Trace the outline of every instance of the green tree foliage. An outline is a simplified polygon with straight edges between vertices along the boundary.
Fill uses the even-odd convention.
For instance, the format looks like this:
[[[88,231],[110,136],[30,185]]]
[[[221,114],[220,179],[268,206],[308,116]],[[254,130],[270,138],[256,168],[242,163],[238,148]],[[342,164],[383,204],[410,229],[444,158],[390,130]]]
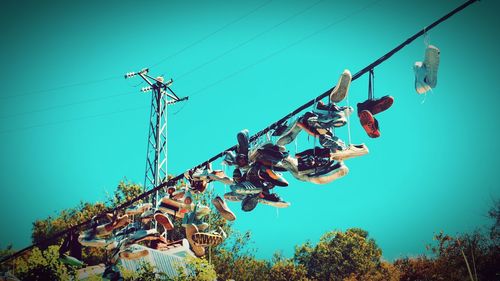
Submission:
[[[380,271],[382,267],[381,262],[381,256],[382,252],[373,239],[368,238],[368,232],[353,227],[345,232],[337,231],[328,232],[321,237],[319,242],[315,247],[308,243],[304,244],[296,248],[294,260],[300,265],[304,266],[307,270],[309,278],[319,280],[343,280],[349,278],[359,280],[361,276],[367,276]]]
[[[28,254],[16,259],[14,262],[14,267],[15,269],[14,274],[22,280],[27,280],[31,281],[38,280],[72,280],[75,275],[75,269],[71,267],[66,266],[59,261],[59,246],[51,246],[44,250],[40,250],[39,248],[35,248]]]

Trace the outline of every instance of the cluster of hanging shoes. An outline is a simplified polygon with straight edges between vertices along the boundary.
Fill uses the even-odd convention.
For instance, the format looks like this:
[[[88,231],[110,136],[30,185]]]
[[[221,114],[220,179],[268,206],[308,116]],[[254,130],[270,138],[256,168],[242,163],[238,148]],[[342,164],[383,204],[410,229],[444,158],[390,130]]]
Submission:
[[[137,247],[142,242],[151,248],[159,250],[169,249],[169,241],[166,234],[174,229],[173,219],[180,219],[185,230],[185,235],[195,255],[199,257],[205,255],[207,247],[215,246],[221,244],[227,236],[223,229],[211,230],[206,218],[212,211],[210,207],[193,201],[193,194],[204,193],[211,182],[219,182],[230,187],[231,191],[219,196],[212,198],[211,202],[215,210],[227,221],[236,221],[236,217],[225,201],[241,202],[241,210],[248,212],[254,210],[259,203],[279,208],[289,207],[290,203],[283,200],[275,191],[275,187],[285,187],[289,185],[282,173],[289,172],[295,179],[316,184],[327,184],[348,174],[349,170],[343,161],[368,154],[369,150],[365,144],[347,144],[335,134],[335,130],[345,126],[354,111],[352,107],[337,104],[347,98],[351,81],[351,73],[346,69],[341,75],[335,88],[330,92],[328,102],[318,101],[313,108],[289,124],[281,123],[272,133],[276,141],[269,140],[259,143],[251,142],[248,130],[243,130],[238,133],[236,150],[225,152],[223,163],[234,168],[230,177],[222,170],[213,170],[210,163],[193,170],[186,171],[184,175],[187,182],[179,187],[167,187],[165,196],[159,200],[157,206],[150,203],[137,204],[126,209],[122,215],[110,214],[103,220],[94,219],[90,229],[79,234],[69,233],[62,245],[60,255],[62,261],[69,264],[81,266],[81,246],[104,248],[112,252],[108,269],[113,274],[113,266],[118,258],[131,260],[147,256],[150,252],[143,247]],[[374,97],[374,74],[373,69],[369,71],[368,99],[357,104],[357,113],[362,127],[370,138],[377,138],[381,135],[378,121],[375,116],[389,109],[394,102],[394,98],[387,95],[380,98]],[[425,93],[436,86],[440,52],[437,47],[428,44],[423,62],[416,62],[414,66],[416,91],[420,94]],[[320,145],[291,155],[286,146],[293,142],[302,131],[319,140]]]

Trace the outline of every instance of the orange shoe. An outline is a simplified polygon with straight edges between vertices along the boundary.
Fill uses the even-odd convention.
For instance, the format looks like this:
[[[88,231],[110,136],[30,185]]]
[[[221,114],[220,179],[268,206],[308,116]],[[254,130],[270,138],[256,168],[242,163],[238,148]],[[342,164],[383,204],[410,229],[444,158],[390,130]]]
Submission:
[[[377,138],[380,137],[380,133],[379,129],[378,122],[368,110],[364,110],[360,112],[358,112],[361,124],[364,129],[367,133],[369,137],[373,138]]]

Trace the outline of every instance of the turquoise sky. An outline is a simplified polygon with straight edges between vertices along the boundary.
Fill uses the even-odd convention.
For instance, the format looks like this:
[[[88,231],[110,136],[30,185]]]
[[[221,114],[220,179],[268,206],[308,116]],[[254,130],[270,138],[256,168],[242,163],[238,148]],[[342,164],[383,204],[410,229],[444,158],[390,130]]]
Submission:
[[[139,92],[138,80],[123,80],[122,74],[149,66],[153,75],[162,74],[175,80],[173,88],[179,96],[190,96],[189,102],[169,107],[169,172],[175,175],[235,144],[235,133],[244,128],[256,132],[335,84],[343,68],[356,72],[425,26],[462,3],[464,1],[308,1],[253,1],[107,1],[4,1],[0,12],[1,46],[0,136],[1,198],[0,247],[12,242],[17,249],[29,245],[32,222],[84,201],[104,200],[122,178],[142,184],[144,176],[150,95]],[[323,186],[299,182],[285,174],[291,186],[278,189],[281,196],[293,204],[290,208],[277,210],[268,206],[259,206],[251,213],[241,212],[239,204],[229,203],[239,218],[234,225],[241,230],[251,230],[258,257],[269,258],[276,249],[292,256],[294,245],[310,240],[315,242],[327,230],[360,227],[367,230],[382,248],[385,259],[424,253],[434,234],[442,230],[450,234],[464,232],[489,224],[486,213],[500,193],[497,177],[500,156],[497,147],[500,61],[499,2],[486,0],[475,4],[436,28],[429,35],[430,42],[441,49],[441,62],[437,88],[424,100],[414,91],[412,65],[423,58],[425,45],[422,37],[375,70],[375,96],[393,95],[396,101],[390,110],[378,115],[382,136],[371,140],[362,129],[357,118],[351,120],[352,143],[367,143],[370,155],[346,161],[350,171],[347,177]],[[351,84],[349,103],[353,105],[367,98],[367,76]],[[304,134],[298,140],[298,150],[311,148],[315,142]],[[336,131],[347,141],[347,127]],[[222,195],[225,187],[217,183],[214,188]]]

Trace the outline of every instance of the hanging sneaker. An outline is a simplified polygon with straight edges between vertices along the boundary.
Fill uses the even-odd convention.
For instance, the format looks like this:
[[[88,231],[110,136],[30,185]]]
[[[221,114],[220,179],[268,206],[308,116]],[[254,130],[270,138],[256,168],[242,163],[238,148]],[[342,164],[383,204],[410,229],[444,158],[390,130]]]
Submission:
[[[129,246],[124,250],[119,253],[120,258],[126,260],[134,260],[139,259],[145,257],[149,255],[149,251],[146,249],[141,248],[137,247]]]
[[[278,137],[282,135],[288,129],[288,125],[286,121],[277,126],[274,130],[272,134],[272,136]]]
[[[221,232],[219,233],[215,231],[209,232],[210,233],[205,233],[199,232],[194,234],[192,238],[195,243],[199,246],[203,247],[207,247],[216,246],[222,243],[227,236],[225,232],[219,226],[219,228]]]
[[[235,166],[236,164],[236,153],[233,151],[225,151],[224,154],[224,158],[222,162],[227,165],[230,166]]]
[[[329,168],[329,172],[323,171],[313,174],[308,175],[308,178],[309,177],[307,181],[318,184],[325,184],[330,183],[339,178],[343,177],[348,174],[349,170],[347,166],[345,166],[343,162],[339,162]]]
[[[259,177],[263,180],[269,182],[274,185],[284,187],[288,186],[288,182],[286,180],[281,174],[276,172],[271,169],[264,166],[261,166],[258,172]]]
[[[276,193],[270,193],[262,192],[259,196],[259,203],[279,208],[286,208],[290,206],[290,203],[282,200],[281,199]]]
[[[422,62],[416,62],[413,67],[415,75],[415,88],[418,94],[423,94],[431,90],[431,87],[425,82],[425,78],[427,73],[426,69]]]
[[[256,193],[255,195],[248,195],[243,199],[241,204],[242,208],[243,211],[248,212],[254,210],[259,202],[259,197]]]
[[[364,110],[364,111],[359,112],[359,116],[361,124],[364,129],[368,135],[368,136],[372,138],[376,138],[380,137],[380,132],[378,124],[378,122],[368,110]]]
[[[249,144],[249,133],[247,129],[240,131],[237,135],[237,139],[238,143],[237,148],[236,162],[238,166],[243,167],[247,166],[249,163],[248,164]]]
[[[199,232],[198,228],[194,225],[193,224],[189,224],[185,226],[185,232],[186,238],[188,241],[194,253],[197,257],[201,257],[205,255],[205,248],[198,245],[194,242],[193,237],[193,236]]]
[[[216,181],[221,182],[227,185],[235,184],[234,183],[234,181],[226,175],[224,171],[220,170],[214,170],[209,173],[209,179],[213,181]]]
[[[347,96],[351,81],[352,77],[350,71],[346,69],[341,75],[335,88],[331,91],[330,95],[330,99],[332,103],[337,103],[343,100]]]
[[[138,215],[143,213],[148,210],[152,208],[152,203],[141,203],[143,204],[139,204],[129,207],[125,210],[125,214],[130,215]]]
[[[170,231],[174,229],[174,226],[168,215],[160,211],[157,211],[154,215],[154,219],[161,225],[163,226],[166,231]]]
[[[146,224],[148,223],[154,218],[155,210],[151,209],[141,214],[140,219],[142,223]]]
[[[246,195],[239,194],[234,192],[229,192],[224,194],[224,199],[228,200],[229,201],[235,202],[239,202],[243,200],[246,196]]]
[[[142,229],[138,230],[130,234],[128,238],[130,244],[137,243],[144,241],[155,240],[158,235],[159,235],[158,231],[154,228],[146,230]]]
[[[257,194],[261,192],[263,188],[257,187],[255,185],[248,181],[244,181],[244,182],[239,183],[230,186],[231,190],[238,194],[248,195],[249,194]]]
[[[306,150],[302,152],[296,154],[297,160],[297,169],[298,174],[309,174],[322,169],[330,164],[330,149],[326,148],[314,147],[316,148]]]
[[[357,103],[357,110],[358,112],[362,112],[364,110],[368,110],[373,115],[375,115],[388,109],[393,105],[394,99],[392,96],[382,96],[384,97],[373,99],[374,100],[369,99],[361,103]]]
[[[319,137],[320,146],[321,144],[324,148],[328,148],[330,151],[334,151],[346,149],[346,146],[344,142],[339,138],[335,136],[327,135],[323,135]]]
[[[251,162],[258,162],[269,167],[273,166],[279,163],[283,159],[288,156],[288,152],[281,150],[280,146],[276,145],[271,142],[268,142],[258,147],[249,157]]]
[[[344,149],[339,149],[334,152],[331,153],[331,155],[330,159],[339,161],[361,156],[362,156],[369,153],[368,147],[364,144],[356,145],[351,145]]]
[[[313,111],[316,115],[316,117],[313,117],[308,120],[310,125],[315,128],[321,133],[320,128],[340,127],[344,126],[347,122],[347,117],[351,115],[353,111],[354,111],[352,107],[344,106],[340,107],[333,103],[326,105],[321,101],[319,101]]]
[[[427,85],[432,88],[435,88],[437,84],[437,75],[439,66],[440,58],[440,50],[436,46],[430,45],[426,48],[425,55],[425,56],[423,64],[424,65],[427,72],[424,80]]]
[[[278,139],[276,142],[276,145],[283,147],[288,144],[294,141],[299,133],[301,132],[302,128],[298,125],[298,121],[296,121],[292,123],[292,124]]]
[[[106,239],[100,238],[99,238],[94,235],[89,234],[89,230],[79,235],[78,240],[78,241],[82,246],[89,247],[103,248],[107,246],[111,241]]]
[[[213,197],[212,202],[214,206],[224,219],[229,220],[227,221],[232,221],[236,220],[236,216],[235,215],[229,208],[225,202],[221,197],[218,196],[214,198]]]
[[[314,120],[317,120],[317,116],[315,113],[311,112],[306,112],[305,114],[298,119],[297,120],[297,125],[306,132],[310,135],[315,137],[316,136],[321,134],[313,125],[317,124],[318,123]]]
[[[71,266],[79,268],[81,268],[85,266],[85,263],[74,257],[65,254],[61,254],[63,255],[60,255],[59,260],[60,261],[65,264]]]

